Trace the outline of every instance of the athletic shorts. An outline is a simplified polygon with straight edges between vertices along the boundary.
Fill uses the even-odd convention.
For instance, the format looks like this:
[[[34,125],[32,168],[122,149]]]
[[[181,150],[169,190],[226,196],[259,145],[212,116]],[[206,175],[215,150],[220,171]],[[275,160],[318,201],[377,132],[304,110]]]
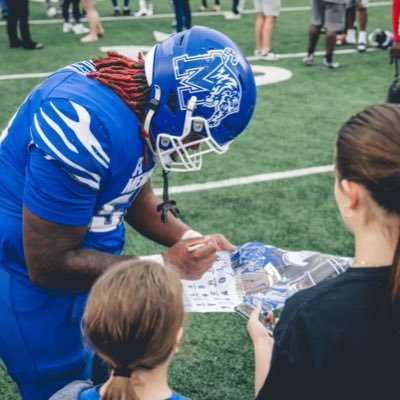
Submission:
[[[261,12],[266,16],[279,16],[281,7],[281,0],[254,0],[254,6],[257,12]]]
[[[329,30],[340,31],[344,29],[345,23],[345,15],[346,5],[342,4],[327,2],[320,0],[312,0],[312,17],[311,21],[312,25],[319,26],[325,26]]]
[[[360,5],[364,8],[368,8],[368,4],[369,4],[368,0],[347,0],[346,7],[348,8],[352,7],[356,5]]]

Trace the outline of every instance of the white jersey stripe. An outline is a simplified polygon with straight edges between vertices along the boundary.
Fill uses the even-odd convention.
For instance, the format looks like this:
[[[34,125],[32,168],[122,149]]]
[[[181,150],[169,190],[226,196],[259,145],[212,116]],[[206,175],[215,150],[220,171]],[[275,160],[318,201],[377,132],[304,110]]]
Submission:
[[[49,125],[60,137],[66,146],[72,151],[78,154],[79,153],[77,149],[67,138],[62,130],[59,125],[58,125],[50,118],[44,112],[42,108],[41,107],[40,112],[43,117]],[[55,108],[52,103],[50,103],[53,108]]]
[[[39,135],[44,142],[54,153],[56,155],[60,158],[60,160],[64,162],[68,165],[87,174],[92,177],[95,182],[91,186],[99,189],[99,182],[101,178],[98,174],[93,173],[87,170],[81,166],[70,160],[61,153],[51,142],[46,136],[42,130],[39,123],[37,119],[37,115],[35,113],[34,118],[34,124],[37,131]]]

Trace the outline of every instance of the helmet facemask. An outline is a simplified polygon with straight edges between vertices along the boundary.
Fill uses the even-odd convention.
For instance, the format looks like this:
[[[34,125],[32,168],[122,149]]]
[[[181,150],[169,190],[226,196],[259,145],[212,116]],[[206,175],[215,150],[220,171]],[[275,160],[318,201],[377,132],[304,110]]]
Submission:
[[[197,98],[194,95],[189,101],[187,105],[183,130],[181,135],[177,136],[166,133],[158,133],[155,145],[155,153],[156,161],[159,162],[166,171],[182,172],[191,171],[197,171],[201,169],[203,155],[210,153],[223,154],[229,149],[229,143],[221,145],[216,142],[211,134],[208,122],[205,118],[193,115],[196,105]]]

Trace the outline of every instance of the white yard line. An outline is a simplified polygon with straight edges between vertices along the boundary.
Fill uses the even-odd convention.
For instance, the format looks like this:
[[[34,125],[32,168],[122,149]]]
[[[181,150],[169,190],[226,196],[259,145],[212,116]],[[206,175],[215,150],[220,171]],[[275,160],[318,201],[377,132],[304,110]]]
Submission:
[[[207,190],[224,188],[271,181],[306,176],[324,173],[333,172],[334,168],[333,165],[327,165],[325,166],[319,166],[287,171],[278,172],[261,174],[251,176],[227,179],[218,181],[212,181],[200,184],[193,184],[178,186],[173,186],[169,188],[169,193],[173,194],[176,193],[184,193],[202,191]],[[157,195],[162,195],[162,189],[160,188],[153,189]]]

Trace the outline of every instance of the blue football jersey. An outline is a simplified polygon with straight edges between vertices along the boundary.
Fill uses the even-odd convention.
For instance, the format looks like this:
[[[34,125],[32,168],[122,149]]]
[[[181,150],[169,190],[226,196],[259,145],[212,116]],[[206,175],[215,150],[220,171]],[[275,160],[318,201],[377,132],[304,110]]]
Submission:
[[[119,254],[123,249],[125,234],[123,220],[126,211],[142,187],[150,178],[154,165],[153,157],[147,153],[148,163],[144,162],[145,143],[140,134],[140,124],[134,112],[111,90],[94,79],[86,77],[87,73],[94,70],[94,65],[90,60],[65,67],[54,73],[33,90],[13,117],[0,137],[0,264],[11,271],[27,276],[23,252],[22,235],[22,210],[23,204],[33,213],[47,220],[62,224],[89,227],[81,247]]]

